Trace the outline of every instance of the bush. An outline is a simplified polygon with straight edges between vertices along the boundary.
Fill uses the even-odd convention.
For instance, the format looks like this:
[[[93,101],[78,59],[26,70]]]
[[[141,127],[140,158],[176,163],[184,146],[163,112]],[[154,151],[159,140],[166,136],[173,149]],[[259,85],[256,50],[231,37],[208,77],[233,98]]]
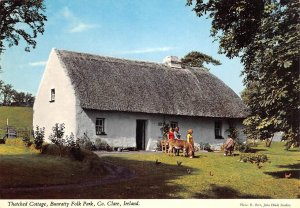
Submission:
[[[49,139],[52,142],[59,148],[60,156],[62,156],[62,152],[64,148],[65,144],[66,143],[64,138],[63,138],[65,126],[64,124],[60,124],[56,123],[54,127],[52,128],[52,132],[54,133],[50,134]]]
[[[5,144],[6,141],[5,138],[0,138],[0,144]]]
[[[95,139],[95,143],[94,143],[96,150],[100,150],[111,151],[112,149],[107,143],[106,141],[102,141],[100,138],[96,138],[98,139]]]
[[[78,138],[77,141],[77,142],[81,148],[88,150],[93,151],[97,150],[95,143],[94,143],[86,136],[82,138]]]
[[[212,151],[211,147],[209,143],[200,143],[199,146],[201,150],[204,150],[210,152]]]
[[[44,141],[45,132],[45,128],[39,128],[39,126],[36,126],[36,130],[34,131],[33,132],[34,140],[33,144],[34,142],[35,149],[42,151],[40,150],[42,150],[42,146]]]
[[[73,133],[72,132],[70,136],[66,136],[66,146],[69,150],[73,158],[74,159],[80,161],[82,161],[84,157],[84,156],[81,151],[80,147],[77,141],[75,142]]]
[[[241,154],[240,157],[240,161],[243,162],[247,162],[256,163],[258,165],[261,163],[263,163],[267,161],[268,161],[268,159],[267,155],[263,154],[246,153],[245,154]]]
[[[30,137],[28,133],[25,133],[22,138],[22,140],[26,147],[30,147],[32,144],[31,140],[30,142]]]

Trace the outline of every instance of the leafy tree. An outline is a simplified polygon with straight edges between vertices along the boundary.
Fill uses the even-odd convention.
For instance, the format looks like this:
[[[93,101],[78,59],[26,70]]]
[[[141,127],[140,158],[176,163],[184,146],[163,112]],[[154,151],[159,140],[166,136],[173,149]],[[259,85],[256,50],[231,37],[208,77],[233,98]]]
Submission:
[[[29,106],[33,106],[35,99],[35,97],[30,93],[26,93],[24,99],[24,101],[25,105]]]
[[[35,99],[33,95],[29,93],[19,92],[13,89],[13,86],[9,84],[5,84],[1,79],[0,81],[0,105],[8,106],[12,105],[19,106],[33,106],[34,101]]]
[[[271,137],[277,131],[284,131],[290,145],[299,143],[300,93],[299,63],[300,47],[300,32],[299,34],[300,23],[299,19],[300,9],[299,1],[295,0],[209,0],[205,3],[201,0],[187,0],[187,5],[193,6],[195,11],[198,16],[208,15],[207,17],[212,19],[211,35],[220,42],[219,52],[226,54],[228,58],[240,57],[244,67],[242,73],[244,76],[244,84],[248,90],[247,93],[248,100],[247,104],[250,110],[250,116],[243,122],[246,126],[256,130],[259,136],[264,137]]]
[[[20,92],[14,91],[12,98],[13,102],[18,105],[22,105],[24,102],[25,98],[25,94],[24,92]]]
[[[2,0],[0,3],[0,55],[5,49],[4,41],[8,41],[8,46],[18,45],[21,38],[28,44],[25,48],[26,51],[30,51],[30,47],[35,48],[36,46],[36,39],[38,34],[44,34],[44,25],[47,20],[46,16],[44,14],[45,10],[44,1],[42,0]]]
[[[13,85],[8,84],[4,84],[2,87],[1,92],[2,97],[1,98],[2,105],[7,106],[11,104],[13,95],[15,92],[15,91],[12,86]]]
[[[216,60],[210,56],[200,52],[196,51],[193,51],[191,52],[184,56],[185,57],[181,59],[181,63],[183,66],[196,67],[204,67],[203,65],[204,63],[208,64],[210,63],[214,65],[221,65],[221,63],[217,60]]]
[[[2,95],[2,91],[4,83],[1,79],[0,82],[0,104],[1,106]],[[0,72],[1,74],[1,70]]]

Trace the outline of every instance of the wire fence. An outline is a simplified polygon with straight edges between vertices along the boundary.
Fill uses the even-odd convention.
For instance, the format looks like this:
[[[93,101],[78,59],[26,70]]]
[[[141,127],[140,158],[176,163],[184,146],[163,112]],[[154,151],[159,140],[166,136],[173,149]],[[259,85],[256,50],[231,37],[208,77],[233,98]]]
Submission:
[[[33,133],[33,130],[25,128],[19,128],[12,126],[4,126],[0,127],[0,138],[9,138],[26,137],[24,136],[32,137]]]

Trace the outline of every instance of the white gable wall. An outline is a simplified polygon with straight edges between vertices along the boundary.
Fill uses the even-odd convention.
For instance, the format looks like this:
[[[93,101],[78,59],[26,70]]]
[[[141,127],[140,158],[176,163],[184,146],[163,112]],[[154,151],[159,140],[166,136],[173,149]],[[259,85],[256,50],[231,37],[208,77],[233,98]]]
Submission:
[[[75,92],[66,71],[61,64],[54,49],[52,49],[46,68],[43,75],[35,101],[33,108],[33,126],[45,127],[45,139],[47,140],[49,136],[52,131],[52,127],[57,123],[64,123],[66,128],[65,129],[65,135],[70,135],[71,132],[75,133],[76,131],[75,115],[76,109],[78,102],[76,101]],[[51,89],[55,89],[55,101],[50,103],[51,93]]]

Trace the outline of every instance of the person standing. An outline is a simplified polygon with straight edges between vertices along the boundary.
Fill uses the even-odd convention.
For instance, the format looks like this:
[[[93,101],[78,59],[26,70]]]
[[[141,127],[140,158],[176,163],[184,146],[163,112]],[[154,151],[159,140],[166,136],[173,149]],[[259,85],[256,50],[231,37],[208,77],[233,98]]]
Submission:
[[[174,132],[174,138],[178,140],[180,140],[181,136],[181,134],[179,132],[179,127],[175,127]],[[180,149],[176,149],[175,147],[175,155],[178,156],[179,156],[179,153]]]
[[[190,128],[187,132],[187,141],[191,146],[192,148],[193,156],[190,157],[193,157],[194,155],[194,142],[193,137],[192,133],[193,135],[193,130],[191,129]]]
[[[174,140],[175,138],[175,137],[174,133],[173,128],[169,128],[169,132],[167,134],[167,140]]]
[[[228,135],[228,137],[224,146],[224,155],[227,156],[228,154],[231,155],[233,150],[234,150],[234,141],[231,136],[232,135]]]

